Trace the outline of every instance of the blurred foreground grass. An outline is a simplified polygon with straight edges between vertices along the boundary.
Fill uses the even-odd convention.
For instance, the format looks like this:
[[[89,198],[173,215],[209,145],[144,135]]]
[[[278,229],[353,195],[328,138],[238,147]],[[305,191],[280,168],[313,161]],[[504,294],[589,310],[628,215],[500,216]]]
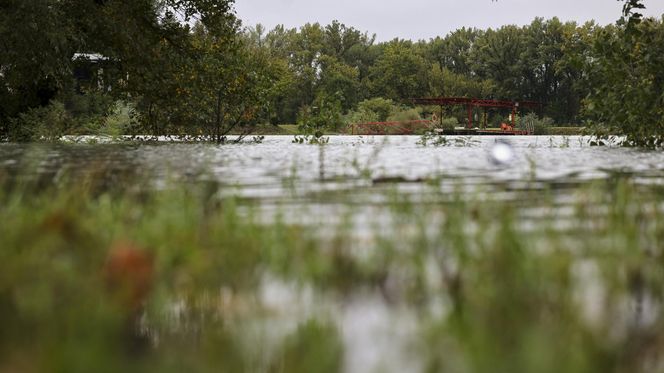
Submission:
[[[655,372],[663,368],[664,326],[660,305],[664,287],[662,192],[634,186],[629,178],[610,179],[575,190],[574,204],[561,208],[542,196],[529,212],[540,217],[531,220],[519,204],[455,196],[451,202],[418,204],[396,195],[387,207],[388,223],[359,238],[352,233],[352,213],[327,236],[317,235],[317,227],[286,224],[280,218],[260,223],[255,210],[231,198],[219,198],[219,186],[209,183],[160,189],[103,186],[86,178],[46,186],[4,181],[0,200],[0,372],[59,371],[63,372],[118,371],[207,371],[334,372],[348,369],[344,327],[334,311],[350,298],[376,293],[388,308],[406,309],[417,325],[405,343],[406,355],[418,370],[450,372]],[[318,307],[290,301],[288,293],[267,301],[264,289],[272,282],[284,283],[294,293],[312,291]],[[384,354],[384,366],[389,368],[398,357]]]

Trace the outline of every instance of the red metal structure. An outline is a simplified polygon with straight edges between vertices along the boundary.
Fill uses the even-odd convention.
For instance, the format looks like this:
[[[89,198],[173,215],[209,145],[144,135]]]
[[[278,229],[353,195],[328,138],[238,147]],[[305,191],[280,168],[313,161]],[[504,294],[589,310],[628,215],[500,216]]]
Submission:
[[[433,105],[440,106],[441,111],[440,119],[442,125],[443,115],[443,107],[450,105],[466,105],[468,112],[468,122],[467,129],[473,129],[473,120],[472,116],[474,107],[481,107],[485,108],[484,115],[484,123],[483,127],[486,127],[487,116],[486,115],[486,108],[512,108],[512,127],[516,128],[516,117],[517,111],[521,108],[531,108],[529,109],[541,108],[542,104],[537,102],[529,101],[518,101],[490,100],[473,98],[455,97],[433,97],[431,98],[412,98],[409,101],[417,105]]]

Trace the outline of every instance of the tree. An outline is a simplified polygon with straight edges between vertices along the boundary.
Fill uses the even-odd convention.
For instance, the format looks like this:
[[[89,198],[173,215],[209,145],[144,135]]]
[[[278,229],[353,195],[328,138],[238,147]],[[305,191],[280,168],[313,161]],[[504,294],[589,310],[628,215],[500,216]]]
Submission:
[[[397,101],[413,97],[420,97],[426,94],[428,86],[428,78],[429,68],[425,59],[420,55],[415,52],[411,42],[399,40],[393,40],[386,45],[384,52],[376,61],[375,65],[370,70],[370,78],[374,95],[379,96]]]
[[[322,137],[324,129],[329,129],[338,130],[343,123],[341,104],[340,99],[334,95],[330,96],[321,93],[315,100],[312,105],[305,105],[300,108],[297,121],[300,132],[309,135],[313,135],[317,138]]]
[[[592,91],[587,100],[587,114],[601,125],[595,133],[601,136],[604,132],[625,136],[625,144],[633,146],[664,147],[664,72],[660,66],[664,66],[664,26],[661,20],[646,19],[632,25],[633,29],[629,30],[629,24],[625,23],[605,28],[597,33],[593,46],[593,61],[590,65]]]
[[[664,63],[664,25],[662,21],[651,18],[645,19],[636,10],[645,8],[640,0],[626,0],[623,10],[623,15],[616,25],[604,28],[595,33],[592,48],[592,58],[589,64],[591,92],[586,101],[586,114],[599,125],[594,127],[596,136],[605,137],[610,133],[624,136],[624,145],[639,146],[652,148],[664,146],[664,80],[664,72],[661,68]]]
[[[2,123],[31,108],[45,105],[72,82],[72,57],[75,52],[92,52],[101,54],[115,63],[108,73],[114,80],[112,94],[118,97],[130,95],[143,101],[145,105],[138,105],[139,110],[143,110],[143,118],[151,118],[158,103],[167,101],[165,96],[173,91],[175,83],[164,78],[174,74],[196,56],[192,44],[190,23],[197,21],[218,38],[233,38],[237,33],[238,22],[232,11],[233,0],[129,0],[106,1],[68,0],[6,0],[0,6],[0,118]],[[6,135],[6,127],[0,127],[0,137]]]
[[[336,95],[339,99],[343,110],[347,110],[354,106],[358,101],[359,83],[359,73],[358,69],[347,65],[333,57],[325,55],[320,58],[320,79],[317,88],[318,94],[323,94],[327,96],[332,96]]]
[[[6,136],[8,120],[32,107],[47,105],[59,88],[65,85],[70,75],[70,65],[75,46],[80,36],[68,20],[59,0],[8,0],[0,3],[0,139]]]
[[[501,98],[512,99],[519,96],[526,89],[524,86],[526,81],[522,71],[521,54],[527,47],[524,42],[524,32],[516,26],[504,26],[497,30],[490,29],[477,39],[472,55],[473,69],[479,78],[492,80],[497,83],[498,91],[493,93],[495,98]]]
[[[556,73],[559,78],[559,85],[555,102],[546,105],[557,114],[549,114],[558,120],[562,119],[569,123],[581,123],[581,113],[582,101],[590,94],[589,73],[588,65],[592,60],[592,46],[594,35],[600,28],[592,21],[579,26],[571,22],[563,25],[562,55],[555,65]]]
[[[441,69],[438,64],[433,65],[429,74],[429,96],[444,96],[467,97],[490,97],[495,92],[497,88],[494,82],[488,79],[484,80],[455,73],[446,68]]]
[[[472,72],[471,66],[472,54],[476,39],[484,33],[478,30],[465,27],[452,32],[444,38],[437,38],[431,41],[427,47],[427,53],[430,59],[437,62],[441,68],[445,68],[457,74],[468,75]]]
[[[193,52],[193,57],[176,59],[171,65],[176,67],[161,78],[169,85],[169,91],[165,94],[153,95],[142,97],[139,101],[153,105],[151,110],[162,124],[168,126],[159,130],[169,133],[197,134],[201,133],[212,136],[217,143],[225,141],[226,135],[239,126],[248,131],[264,115],[262,111],[270,78],[268,71],[268,57],[263,50],[251,44],[250,39],[238,37],[219,37],[202,24],[198,24],[193,31],[191,45]]]

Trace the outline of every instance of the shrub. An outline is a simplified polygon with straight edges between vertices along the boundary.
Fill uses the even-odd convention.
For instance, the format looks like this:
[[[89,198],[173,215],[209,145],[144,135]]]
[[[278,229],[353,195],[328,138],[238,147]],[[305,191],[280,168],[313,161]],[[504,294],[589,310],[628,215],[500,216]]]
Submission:
[[[403,121],[420,120],[421,118],[419,110],[415,108],[408,109],[406,108],[401,108],[388,117],[387,121],[396,121],[398,122]]]
[[[376,117],[375,121],[386,121],[391,114],[398,110],[398,108],[393,101],[389,99],[379,98],[374,98],[372,99],[366,100],[359,103],[357,108],[357,112],[369,113]]]
[[[388,120],[388,117],[398,110],[398,108],[391,99],[374,98],[373,99],[365,100],[359,103],[354,111],[350,111],[346,117],[346,122],[350,124],[357,123],[382,122]]]
[[[379,116],[376,112],[365,110],[361,110],[357,109],[359,110],[349,112],[346,118],[346,122],[350,124],[357,123],[362,123],[377,122],[381,121]]]
[[[550,130],[554,123],[553,119],[548,117],[540,118],[534,113],[530,113],[522,117],[520,126],[535,135],[548,135],[550,132]]]
[[[324,130],[329,129],[338,130],[343,123],[341,103],[336,97],[330,96],[321,96],[316,99],[313,106],[303,106],[298,113],[297,122],[299,131],[303,134],[308,135],[314,134],[317,137],[321,136]]]
[[[448,118],[443,118],[441,122],[440,123],[436,123],[436,126],[438,126],[443,129],[445,129],[454,130],[458,125],[459,124],[457,119],[453,117],[446,117]]]
[[[42,107],[34,108],[9,121],[8,140],[16,142],[26,142],[43,140],[48,141],[53,141],[58,139],[65,134],[72,124],[72,119],[65,109],[64,104],[58,101],[52,101],[49,105]]]
[[[104,118],[102,126],[98,130],[98,134],[102,135],[117,136],[127,133],[130,127],[135,123],[134,116],[134,109],[133,105],[121,101],[117,101],[112,110],[106,118]]]

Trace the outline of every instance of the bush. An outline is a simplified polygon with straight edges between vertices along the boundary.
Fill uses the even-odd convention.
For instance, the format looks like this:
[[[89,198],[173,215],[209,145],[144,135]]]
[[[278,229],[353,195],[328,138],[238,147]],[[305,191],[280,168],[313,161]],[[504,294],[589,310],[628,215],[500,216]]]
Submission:
[[[530,113],[522,117],[520,126],[535,135],[546,135],[550,134],[550,130],[554,123],[553,119],[548,117],[540,118],[534,113]]]
[[[88,92],[83,94],[75,92],[65,92],[61,100],[64,104],[65,108],[72,118],[78,119],[89,118],[97,118],[107,116],[115,107],[115,100],[109,95],[97,92]]]
[[[376,120],[374,121],[386,121],[391,114],[398,110],[398,108],[393,101],[389,99],[379,98],[375,98],[363,101],[358,104],[357,112],[369,113],[374,116],[375,116]]]
[[[396,121],[396,122],[416,120],[420,120],[421,118],[419,110],[415,108],[407,109],[409,108],[399,108],[401,109],[393,113],[393,114],[389,116],[388,121]]]
[[[8,140],[16,142],[26,142],[43,140],[48,141],[53,141],[59,139],[62,135],[66,134],[68,129],[72,126],[72,119],[65,109],[64,104],[58,101],[53,101],[47,106],[34,108],[9,121]]]
[[[346,117],[347,123],[360,123],[379,122],[392,121],[399,122],[417,120],[421,119],[422,108],[410,108],[397,105],[390,99],[374,98],[375,99],[366,100],[359,103],[356,110],[350,112]]]
[[[359,110],[349,112],[346,118],[346,122],[350,124],[359,123],[364,123],[377,122],[381,121],[379,116],[376,112],[365,110],[361,110],[357,109]]]
[[[134,109],[133,105],[118,100],[114,106],[113,109],[103,121],[103,125],[98,129],[97,133],[101,135],[118,136],[127,133],[130,127],[135,123],[134,116]]]
[[[338,130],[343,123],[341,103],[336,97],[321,96],[316,99],[313,106],[303,106],[298,113],[297,122],[299,131],[303,134],[308,135],[314,134],[317,137],[321,136],[324,131],[328,129]]]
[[[356,123],[383,122],[388,120],[388,117],[398,110],[398,108],[391,99],[375,98],[360,102],[355,110],[349,112],[346,118],[346,122],[351,124]]]
[[[453,117],[442,118],[442,126],[441,123],[436,123],[436,127],[437,126],[443,129],[454,130],[456,126],[457,127],[459,123],[457,119]]]

